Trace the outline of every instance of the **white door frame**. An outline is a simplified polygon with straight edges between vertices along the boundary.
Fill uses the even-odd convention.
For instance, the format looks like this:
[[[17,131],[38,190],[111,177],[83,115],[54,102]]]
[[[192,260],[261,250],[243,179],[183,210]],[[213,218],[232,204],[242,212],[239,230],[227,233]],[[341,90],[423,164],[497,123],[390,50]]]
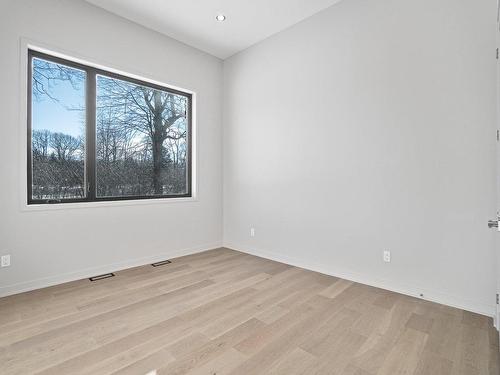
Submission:
[[[497,133],[496,156],[496,206],[497,210],[500,210],[500,61],[499,56],[500,52],[500,0],[497,0],[497,19],[496,42],[497,49],[496,54],[497,61],[496,62],[497,69],[496,80],[497,85],[496,102],[497,113],[496,120]],[[495,241],[495,245],[497,265],[496,269],[497,271],[497,283],[496,288],[497,292],[496,299],[496,313],[494,319],[494,325],[500,332],[500,306],[499,302],[500,288],[500,239],[497,234]],[[497,211],[497,219],[500,219],[498,214],[500,211]]]

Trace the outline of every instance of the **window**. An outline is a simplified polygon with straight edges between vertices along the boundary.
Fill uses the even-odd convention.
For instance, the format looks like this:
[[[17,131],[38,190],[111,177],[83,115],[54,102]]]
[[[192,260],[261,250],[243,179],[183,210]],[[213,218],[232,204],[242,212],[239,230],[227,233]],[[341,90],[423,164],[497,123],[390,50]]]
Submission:
[[[40,204],[158,198],[191,197],[191,123],[192,99],[191,94],[185,93],[29,50],[28,93],[28,204]]]

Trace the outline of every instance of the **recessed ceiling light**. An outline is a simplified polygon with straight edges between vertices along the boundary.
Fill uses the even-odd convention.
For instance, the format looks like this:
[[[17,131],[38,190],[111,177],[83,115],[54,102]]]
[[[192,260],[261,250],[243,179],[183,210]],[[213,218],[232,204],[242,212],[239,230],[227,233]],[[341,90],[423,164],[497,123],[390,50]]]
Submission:
[[[219,14],[216,16],[216,20],[220,22],[224,21],[226,20],[226,16],[223,14]]]

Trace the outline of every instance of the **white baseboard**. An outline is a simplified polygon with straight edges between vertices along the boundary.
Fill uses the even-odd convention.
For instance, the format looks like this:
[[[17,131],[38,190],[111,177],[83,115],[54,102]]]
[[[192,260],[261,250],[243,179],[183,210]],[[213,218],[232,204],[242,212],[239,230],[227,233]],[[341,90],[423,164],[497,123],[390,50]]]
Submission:
[[[433,290],[423,290],[422,288],[409,285],[395,285],[393,281],[372,278],[349,270],[344,270],[336,269],[330,265],[320,264],[315,264],[304,260],[265,250],[252,248],[234,243],[224,242],[223,246],[235,250],[268,259],[317,272],[328,275],[383,289],[410,296],[430,301],[495,318],[496,314],[496,308],[494,304],[481,303],[465,300],[462,298]],[[419,296],[423,293],[423,297]]]
[[[36,279],[0,287],[0,297],[16,294],[42,288],[91,277],[96,275],[119,271],[125,269],[149,264],[163,260],[202,252],[218,248],[223,245],[219,242],[215,243],[161,253],[156,255],[140,258],[133,259],[97,267],[88,268],[60,275]]]

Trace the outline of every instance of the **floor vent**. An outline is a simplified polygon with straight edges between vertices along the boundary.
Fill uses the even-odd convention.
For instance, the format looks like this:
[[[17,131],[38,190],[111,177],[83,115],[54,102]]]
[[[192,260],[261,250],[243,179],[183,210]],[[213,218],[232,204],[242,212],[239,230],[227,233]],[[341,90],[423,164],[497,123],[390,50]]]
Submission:
[[[115,275],[114,273],[109,273],[105,274],[92,277],[89,278],[90,281],[96,281],[112,277],[116,276]]]
[[[154,263],[150,264],[154,267],[157,267],[162,266],[168,264],[172,263],[171,262],[170,260],[163,260],[165,261],[161,261]]]

